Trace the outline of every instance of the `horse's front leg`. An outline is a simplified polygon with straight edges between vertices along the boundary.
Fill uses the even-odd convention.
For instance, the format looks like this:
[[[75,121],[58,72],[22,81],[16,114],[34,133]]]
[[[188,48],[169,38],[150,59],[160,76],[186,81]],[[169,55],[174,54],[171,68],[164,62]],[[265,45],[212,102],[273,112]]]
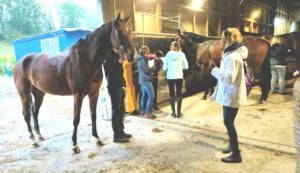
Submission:
[[[96,119],[96,114],[97,104],[99,93],[99,91],[96,92],[88,95],[89,97],[90,112],[91,116],[92,124],[92,134],[97,140],[97,142],[96,142],[98,146],[102,146],[103,144],[99,137],[97,132]]]
[[[74,96],[74,111],[73,126],[74,126],[72,138],[73,144],[73,152],[76,154],[80,153],[80,149],[78,145],[77,147],[77,131],[80,120],[80,116],[82,104],[84,96],[84,94],[80,93],[76,93]]]

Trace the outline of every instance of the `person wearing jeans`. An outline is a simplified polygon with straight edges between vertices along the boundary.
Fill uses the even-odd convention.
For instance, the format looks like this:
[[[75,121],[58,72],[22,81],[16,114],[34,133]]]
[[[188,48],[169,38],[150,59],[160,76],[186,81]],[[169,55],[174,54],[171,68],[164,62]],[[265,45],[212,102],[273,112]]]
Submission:
[[[284,95],[285,93],[285,80],[286,66],[282,65],[271,65],[271,72],[272,76],[271,81],[271,93],[275,93],[276,92],[275,87],[275,86],[277,82],[278,79],[279,93]]]
[[[146,118],[152,119],[156,118],[156,116],[152,114],[152,107],[154,95],[154,90],[152,85],[152,81],[151,72],[148,65],[148,59],[147,57],[150,52],[150,49],[146,46],[142,46],[139,51],[139,52],[137,60],[139,75],[139,80],[138,78],[139,83],[141,86],[142,93],[140,107],[140,113]],[[146,94],[148,97],[146,102],[145,100]]]
[[[228,135],[230,143],[227,148],[223,149],[223,153],[228,153],[232,152],[230,155],[221,159],[222,162],[231,163],[238,163],[242,161],[242,156],[241,158],[238,142],[238,138],[237,133],[234,122],[238,112],[240,106],[246,105],[247,99],[246,86],[245,81],[244,68],[243,61],[247,58],[248,54],[248,49],[241,43],[242,37],[240,31],[236,28],[229,28],[222,32],[221,41],[223,48],[221,63],[219,68],[215,65],[214,61],[210,61],[210,68],[212,69],[211,73],[218,81],[217,87],[214,94],[216,101],[223,106],[223,110],[224,124],[227,130]]]
[[[278,83],[279,93],[284,95],[285,93],[286,95],[285,88],[285,81],[286,65],[284,61],[284,57],[287,55],[289,50],[283,46],[282,47],[280,38],[276,37],[274,37],[271,42],[270,55],[271,72],[272,76],[271,81],[271,93],[273,93],[273,95],[276,91],[275,87],[278,80]]]
[[[163,70],[166,71],[166,78],[168,82],[169,92],[169,94],[170,98],[169,98],[172,111],[171,116],[175,118],[179,118],[182,116],[181,112],[182,100],[182,94],[183,75],[183,71],[184,69],[188,69],[188,63],[184,53],[181,50],[181,48],[180,44],[176,41],[172,41],[170,50],[171,49],[166,55],[165,59],[163,63]],[[177,114],[175,111],[175,85],[176,87],[177,107]]]

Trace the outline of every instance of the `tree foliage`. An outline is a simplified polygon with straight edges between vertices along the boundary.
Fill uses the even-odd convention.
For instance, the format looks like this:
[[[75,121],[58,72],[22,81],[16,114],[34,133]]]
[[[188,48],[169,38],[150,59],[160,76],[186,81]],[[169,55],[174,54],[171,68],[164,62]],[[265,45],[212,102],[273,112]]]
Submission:
[[[39,34],[47,31],[53,29],[53,25],[49,18],[48,20],[45,13],[42,9],[40,5],[34,0],[0,0],[0,19],[1,21],[0,32],[3,38],[9,40],[20,38],[27,36]],[[0,38],[1,40],[1,35]]]
[[[84,20],[86,12],[80,7],[73,2],[72,1],[68,1],[64,3],[63,3],[60,8],[59,12],[61,19],[61,27],[75,27],[79,28],[82,24]]]

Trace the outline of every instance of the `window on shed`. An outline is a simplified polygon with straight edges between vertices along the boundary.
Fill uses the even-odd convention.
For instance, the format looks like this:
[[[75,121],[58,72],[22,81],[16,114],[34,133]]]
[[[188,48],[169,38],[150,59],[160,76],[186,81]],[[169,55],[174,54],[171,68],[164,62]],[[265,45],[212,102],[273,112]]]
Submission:
[[[57,37],[52,38],[44,39],[40,40],[41,48],[41,52],[43,53],[56,54],[60,52],[59,45],[59,38]]]

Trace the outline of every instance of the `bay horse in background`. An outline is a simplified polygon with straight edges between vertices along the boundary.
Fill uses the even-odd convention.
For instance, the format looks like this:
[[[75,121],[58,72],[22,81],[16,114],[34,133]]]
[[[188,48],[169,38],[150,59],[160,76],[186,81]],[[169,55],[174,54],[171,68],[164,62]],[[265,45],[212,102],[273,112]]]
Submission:
[[[80,115],[82,104],[84,97],[88,95],[92,124],[92,134],[97,140],[97,145],[103,145],[98,135],[96,125],[96,109],[99,92],[99,88],[102,82],[103,77],[102,70],[102,64],[107,54],[113,49],[118,50],[123,49],[129,62],[134,61],[136,53],[135,48],[131,39],[131,32],[128,27],[129,17],[120,20],[120,12],[116,19],[108,23],[103,25],[88,35],[85,39],[81,39],[69,49],[69,52],[53,56],[48,54],[32,53],[24,56],[21,60],[17,62],[13,70],[15,86],[20,96],[23,108],[23,114],[30,136],[33,141],[33,146],[39,147],[32,132],[30,120],[33,115],[35,131],[41,141],[43,139],[39,127],[38,118],[39,110],[44,98],[45,93],[57,95],[74,95],[74,116],[73,123],[74,127],[72,137],[74,153],[80,153],[80,149],[77,145],[77,130],[80,120]],[[31,93],[34,98],[34,104],[32,100]]]
[[[216,86],[217,80],[211,75],[211,71],[209,68],[209,61],[211,60],[215,61],[218,66],[221,60],[222,48],[220,38],[214,37],[207,37],[196,34],[183,32],[178,35],[176,39],[179,41],[182,47],[182,51],[185,53],[189,63],[192,67],[191,71],[185,75],[185,79],[186,89],[189,95],[204,89],[205,93],[202,99],[206,99],[210,88],[210,94],[212,94],[214,90],[212,89]],[[247,59],[248,66],[251,70],[255,78],[259,79],[259,83],[258,83],[262,90],[260,100],[266,100],[270,89],[270,82],[271,78],[270,61],[268,55],[269,47],[269,43],[263,39],[255,37],[248,36],[244,36],[243,41],[249,51]],[[199,40],[199,42],[195,42],[195,40]],[[196,36],[197,39],[192,38]]]

